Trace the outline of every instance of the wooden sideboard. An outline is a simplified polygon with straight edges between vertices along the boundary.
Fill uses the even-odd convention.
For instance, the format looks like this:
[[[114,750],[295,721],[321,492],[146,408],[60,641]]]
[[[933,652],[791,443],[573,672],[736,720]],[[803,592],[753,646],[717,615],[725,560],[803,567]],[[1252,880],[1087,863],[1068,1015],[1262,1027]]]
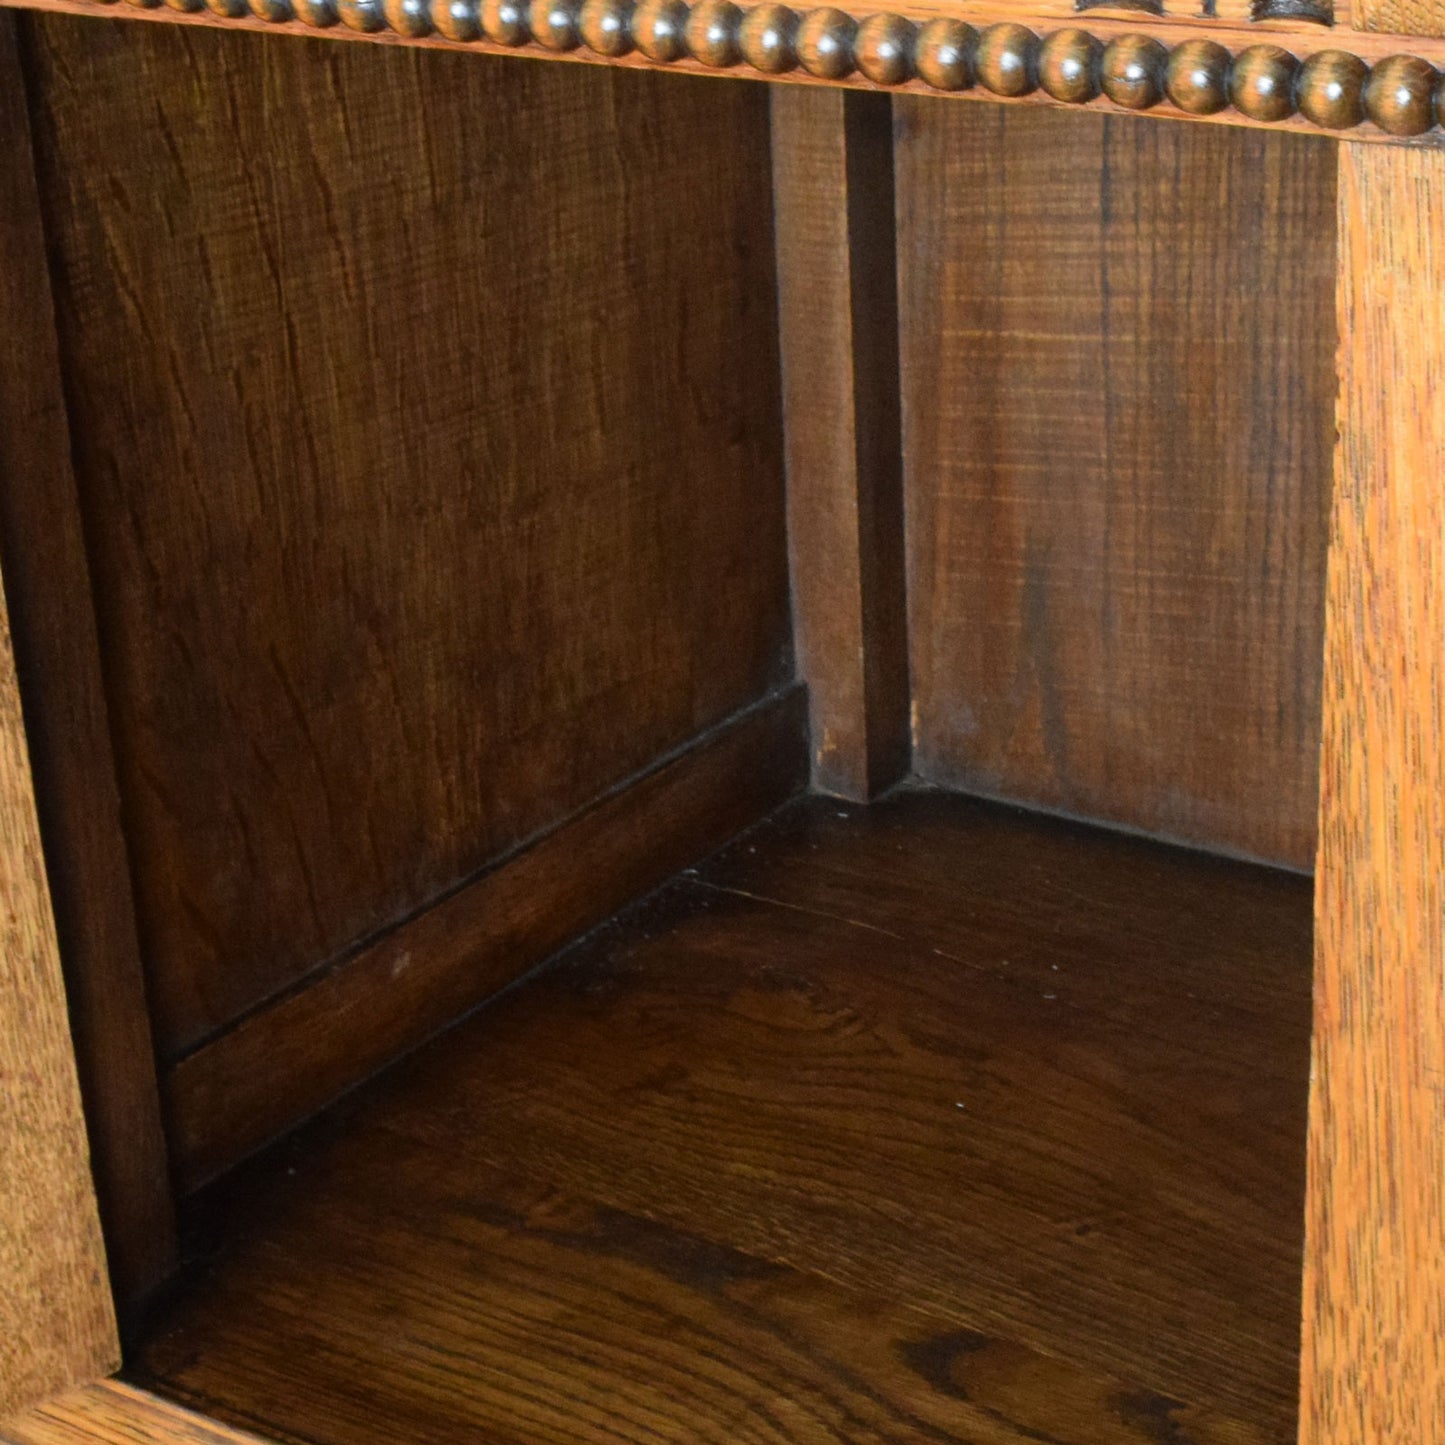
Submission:
[[[1434,1445],[1445,1433],[1445,11],[1430,0],[938,1],[864,12],[706,0],[6,0],[0,24],[0,541],[9,619],[0,638],[0,768],[8,939],[0,967],[0,1438],[16,1442],[396,1439],[416,1380],[416,1438],[1271,1442],[1294,1434],[1295,1317],[1300,1445]],[[1312,946],[1297,902],[1313,873]]]

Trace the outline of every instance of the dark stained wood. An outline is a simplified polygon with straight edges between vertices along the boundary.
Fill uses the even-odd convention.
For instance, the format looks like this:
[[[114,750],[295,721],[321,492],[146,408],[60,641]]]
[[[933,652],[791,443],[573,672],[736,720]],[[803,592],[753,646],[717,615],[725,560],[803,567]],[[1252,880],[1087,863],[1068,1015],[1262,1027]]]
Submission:
[[[915,767],[926,778],[1302,867],[1313,862],[1327,497],[1333,422],[1333,147],[1323,142],[1143,126],[1128,119],[937,107],[899,98],[898,198]]]
[[[229,1167],[454,1020],[569,942],[769,813],[805,785],[807,776],[806,707],[797,689],[730,722],[710,738],[569,820],[516,856],[331,969],[323,979],[254,1015],[180,1064],[171,1077],[169,1093],[180,1183],[188,1189]]]
[[[759,89],[405,52],[42,17],[34,22],[37,130],[118,766],[160,1046],[173,1061],[663,754],[788,679],[790,668],[770,199],[756,181],[767,154],[766,94]]]
[[[78,505],[25,104],[25,86],[15,43],[16,17],[0,16],[0,277],[0,543],[29,757],[86,1115],[113,1290],[123,1311],[168,1274],[175,1260],[175,1231],[154,1060]]]
[[[1309,1014],[1310,887],[1304,879],[938,795],[903,793],[864,809],[820,798],[798,805],[402,1065],[210,1198],[202,1231],[227,1241],[134,1363],[141,1379],[224,1418],[330,1445],[407,1441],[897,1440],[1283,1445],[1293,1437]]]
[[[1306,20],[1325,26],[1333,26],[1333,4],[1328,0],[1272,0],[1251,0],[1251,18],[1260,21],[1291,21]]]
[[[780,88],[772,98],[773,156],[793,611],[799,669],[810,691],[814,785],[823,791],[864,801],[899,781],[910,762],[898,359],[898,318],[894,252],[891,107],[887,97]]]

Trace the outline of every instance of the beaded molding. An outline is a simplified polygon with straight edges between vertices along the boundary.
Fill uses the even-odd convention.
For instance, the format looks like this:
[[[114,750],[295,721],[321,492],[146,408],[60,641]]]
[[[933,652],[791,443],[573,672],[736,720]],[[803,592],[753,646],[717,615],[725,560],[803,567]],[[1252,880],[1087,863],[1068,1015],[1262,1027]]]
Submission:
[[[1006,99],[1039,93],[1066,104],[1086,104],[1102,97],[1127,111],[1144,111],[1167,102],[1189,116],[1212,116],[1231,109],[1251,121],[1276,124],[1300,116],[1324,130],[1343,132],[1368,120],[1390,137],[1419,137],[1445,123],[1445,77],[1423,58],[1402,54],[1379,59],[1373,66],[1343,49],[1318,50],[1302,61],[1278,44],[1250,44],[1234,53],[1215,40],[1192,37],[1170,47],[1151,35],[1121,34],[1106,40],[1074,25],[1042,35],[1017,22],[1001,22],[978,29],[959,19],[938,17],[920,24],[892,12],[861,19],[831,6],[800,13],[772,0],[745,8],[726,0],[550,0],[125,0],[142,11],[167,7],[178,12],[328,28],[339,24],[363,35],[386,31],[411,41],[434,35],[455,42],[483,41],[510,49],[534,44],[555,55],[585,49],[606,60],[634,52],[660,65],[689,59],[716,71],[745,65],[766,78],[799,69],[818,79],[837,82],[856,74],[884,88],[914,82],[938,92],[978,91]]]

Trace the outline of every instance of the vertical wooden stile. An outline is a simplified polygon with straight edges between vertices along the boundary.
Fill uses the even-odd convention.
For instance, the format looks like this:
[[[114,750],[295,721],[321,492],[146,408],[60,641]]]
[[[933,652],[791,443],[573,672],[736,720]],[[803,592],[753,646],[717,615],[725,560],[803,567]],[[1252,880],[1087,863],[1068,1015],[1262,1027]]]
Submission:
[[[68,1023],[53,921],[46,884],[6,612],[0,600],[0,860],[0,1087],[0,1389],[0,1419],[61,1389],[107,1373],[119,1364],[118,1344]]]
[[[17,37],[21,17],[0,16],[0,133],[8,139],[0,163],[0,545],[36,800],[60,947],[114,1291],[123,1312],[139,1304],[171,1271],[176,1259],[175,1222],[150,1026],[76,481],[72,470],[70,436]]]
[[[773,160],[794,619],[800,671],[811,692],[814,784],[825,792],[864,801],[896,782],[910,765],[892,149],[891,103],[886,96],[779,86],[772,98]]]
[[[1428,1445],[1445,1437],[1445,485],[1445,155],[1425,149],[1341,146],[1339,166],[1339,431],[1327,606],[1320,839],[1316,897],[1316,965],[1300,1436],[1303,1445]]]

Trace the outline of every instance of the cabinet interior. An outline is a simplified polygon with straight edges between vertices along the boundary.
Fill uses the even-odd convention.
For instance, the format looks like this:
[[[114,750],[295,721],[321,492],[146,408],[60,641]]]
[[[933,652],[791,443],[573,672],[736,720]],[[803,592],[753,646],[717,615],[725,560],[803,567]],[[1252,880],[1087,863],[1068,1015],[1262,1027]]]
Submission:
[[[7,573],[39,778],[98,735],[114,780],[113,889],[42,815],[74,1008],[95,986],[98,932],[140,970],[166,1151],[164,1180],[118,1158],[104,1017],[77,1028],[100,1190],[134,1379],[273,1439],[339,1445],[386,1441],[896,1439],[1261,1442],[1294,1438],[1325,547],[1334,399],[1334,146],[1328,139],[902,96],[787,95],[751,83],[27,14],[9,21],[22,64],[73,493],[50,502],[76,532],[96,645],[97,735],[67,721],[79,704],[25,628],[69,577]],[[857,729],[882,739],[864,797],[836,798],[839,739]],[[864,697],[836,715],[832,676],[862,615]],[[172,1203],[181,1223],[176,1265],[160,1240]],[[835,526],[850,488],[858,533]]]

